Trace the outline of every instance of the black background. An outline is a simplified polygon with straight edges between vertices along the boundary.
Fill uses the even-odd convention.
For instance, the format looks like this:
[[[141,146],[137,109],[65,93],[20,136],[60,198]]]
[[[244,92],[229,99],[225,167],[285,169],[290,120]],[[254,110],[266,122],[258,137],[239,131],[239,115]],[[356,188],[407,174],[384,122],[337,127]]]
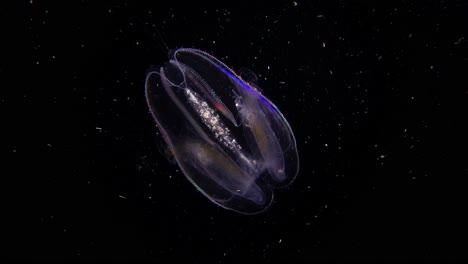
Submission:
[[[389,4],[360,1],[232,2],[221,4],[186,3],[174,1],[115,1],[110,4],[99,4],[94,1],[66,1],[60,4],[35,0],[23,3],[19,10],[22,42],[9,39],[16,63],[2,69],[4,76],[15,79],[14,97],[2,97],[2,105],[16,101],[22,110],[8,116],[9,127],[18,128],[4,149],[15,162],[14,180],[19,181],[14,195],[8,197],[13,211],[4,215],[8,219],[6,257],[16,259],[120,259],[185,260],[189,263],[252,261],[269,263],[326,259],[466,259],[466,187],[460,179],[467,176],[466,134],[467,64],[467,4],[463,1],[393,1]],[[277,105],[289,122],[296,136],[301,162],[299,175],[292,185],[275,193],[275,202],[265,213],[253,216],[240,215],[214,205],[193,187],[171,160],[147,107],[144,96],[144,81],[147,70],[168,60],[169,49],[193,47],[213,54],[235,70],[245,66],[257,74],[263,93]]]

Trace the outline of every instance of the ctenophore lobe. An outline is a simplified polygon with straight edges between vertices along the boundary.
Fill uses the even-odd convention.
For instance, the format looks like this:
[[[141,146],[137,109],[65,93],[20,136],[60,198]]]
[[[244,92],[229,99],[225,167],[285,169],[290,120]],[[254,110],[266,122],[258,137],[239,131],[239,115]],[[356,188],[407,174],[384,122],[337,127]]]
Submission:
[[[169,61],[157,71],[148,73],[145,86],[147,103],[152,115],[183,173],[192,184],[209,199],[220,206],[240,213],[251,214],[262,212],[270,205],[273,199],[273,188],[285,186],[292,182],[298,173],[299,161],[294,135],[288,123],[276,106],[247,82],[243,80],[223,63],[207,53],[196,49],[181,48],[174,51]]]

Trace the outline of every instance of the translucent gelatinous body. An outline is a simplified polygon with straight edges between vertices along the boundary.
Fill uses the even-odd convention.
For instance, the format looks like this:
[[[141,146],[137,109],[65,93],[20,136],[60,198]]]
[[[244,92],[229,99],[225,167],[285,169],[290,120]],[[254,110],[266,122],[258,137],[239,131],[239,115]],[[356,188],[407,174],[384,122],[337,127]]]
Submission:
[[[186,177],[209,199],[220,206],[240,213],[251,214],[263,211],[270,205],[273,199],[272,188],[284,186],[292,182],[297,174],[299,167],[299,160],[294,135],[286,120],[275,105],[216,58],[202,51],[194,49],[181,48],[174,51],[171,60],[158,70],[148,73],[146,80],[146,97],[149,108],[177,162]]]

